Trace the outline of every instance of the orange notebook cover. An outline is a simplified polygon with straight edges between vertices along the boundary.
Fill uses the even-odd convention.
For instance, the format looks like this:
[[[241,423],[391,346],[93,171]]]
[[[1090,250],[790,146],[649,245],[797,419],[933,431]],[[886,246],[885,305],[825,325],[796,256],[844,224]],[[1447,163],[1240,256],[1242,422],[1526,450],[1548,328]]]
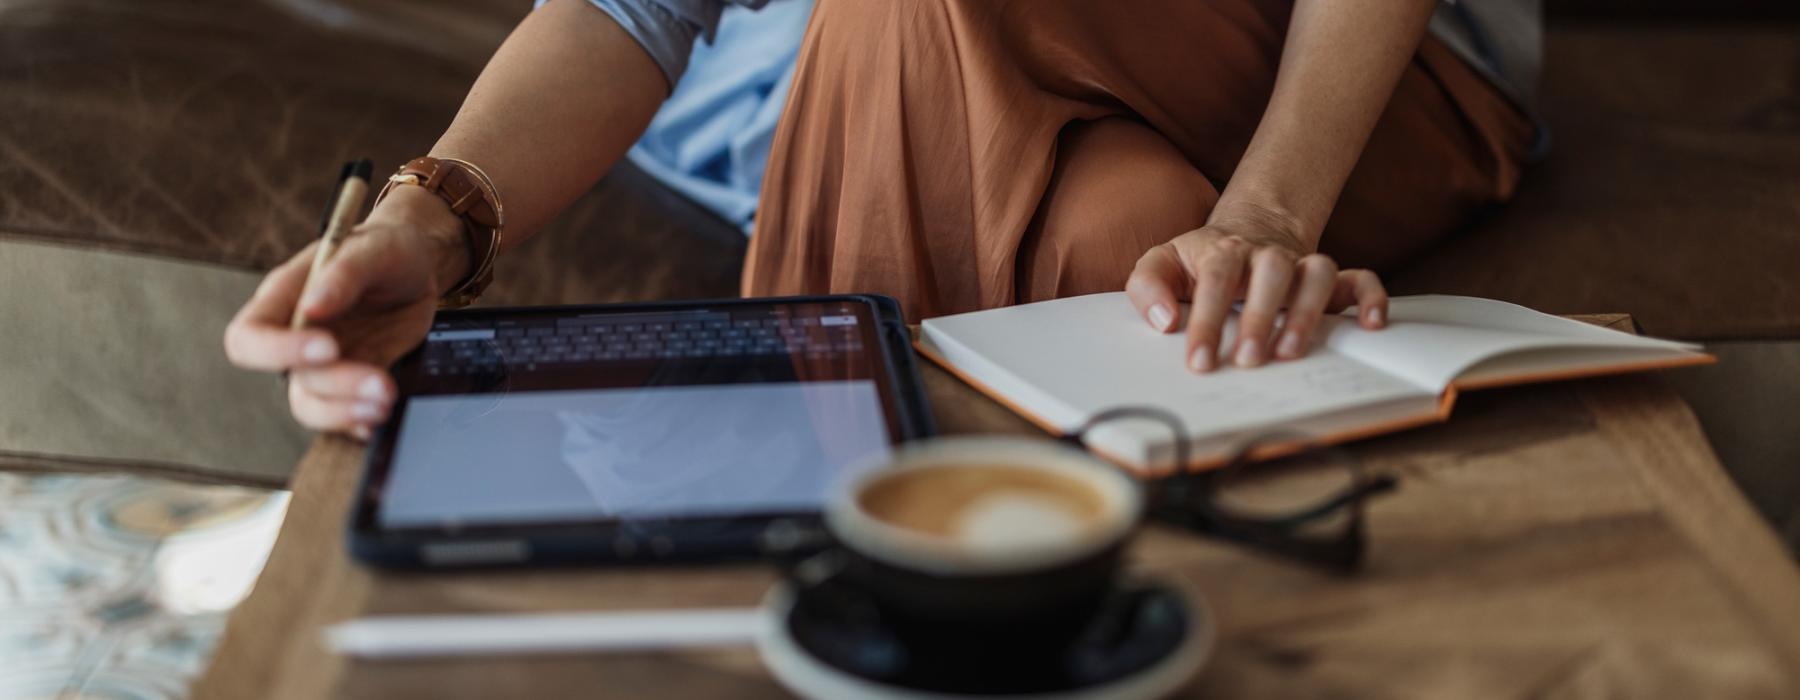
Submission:
[[[915,347],[924,357],[1053,434],[1067,434],[1101,410],[1126,405],[1151,405],[1174,413],[1187,425],[1192,470],[1219,465],[1248,437],[1277,430],[1306,434],[1310,439],[1266,445],[1254,456],[1267,459],[1312,443],[1337,443],[1446,421],[1459,391],[1714,362],[1695,345],[1632,335],[1485,299],[1430,295],[1392,299],[1387,329],[1373,332],[1359,328],[1351,317],[1328,317],[1307,357],[1246,370],[1228,366],[1207,375],[1190,374],[1183,365],[1184,337],[1150,330],[1121,292],[1085,296],[929,319],[922,324]],[[1140,470],[1161,471],[1173,467],[1173,441],[1166,428],[1150,425],[1104,425],[1089,434],[1088,447],[1109,460]],[[1231,347],[1232,327],[1220,346]]]

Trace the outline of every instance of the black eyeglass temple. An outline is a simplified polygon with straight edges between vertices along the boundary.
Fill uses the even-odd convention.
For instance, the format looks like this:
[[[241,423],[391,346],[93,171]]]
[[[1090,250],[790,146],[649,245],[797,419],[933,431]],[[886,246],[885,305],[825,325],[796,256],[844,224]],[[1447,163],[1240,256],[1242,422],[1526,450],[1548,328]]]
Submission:
[[[1148,406],[1124,406],[1103,410],[1092,416],[1080,426],[1063,437],[1064,441],[1077,446],[1083,446],[1086,435],[1101,424],[1129,418],[1147,419],[1160,423],[1169,429],[1172,435],[1173,468],[1170,476],[1181,476],[1186,474],[1192,465],[1187,429],[1178,416],[1167,410]]]
[[[1323,565],[1347,574],[1360,566],[1363,552],[1362,503],[1371,496],[1392,490],[1398,485],[1395,477],[1384,475],[1364,480],[1353,464],[1349,467],[1356,476],[1356,483],[1334,495],[1294,513],[1267,519],[1238,516],[1222,511],[1210,501],[1216,489],[1212,473],[1192,472],[1187,431],[1178,417],[1166,410],[1145,406],[1125,406],[1101,411],[1061,439],[1070,444],[1082,448],[1086,434],[1100,424],[1126,418],[1149,419],[1166,425],[1173,435],[1174,468],[1170,475],[1151,482],[1157,493],[1153,496],[1149,514],[1154,520],[1202,534],[1213,535],[1314,564]],[[1339,537],[1315,538],[1294,534],[1299,525],[1351,508],[1350,521]],[[1281,436],[1266,436],[1244,443],[1221,472],[1244,467],[1256,447]]]

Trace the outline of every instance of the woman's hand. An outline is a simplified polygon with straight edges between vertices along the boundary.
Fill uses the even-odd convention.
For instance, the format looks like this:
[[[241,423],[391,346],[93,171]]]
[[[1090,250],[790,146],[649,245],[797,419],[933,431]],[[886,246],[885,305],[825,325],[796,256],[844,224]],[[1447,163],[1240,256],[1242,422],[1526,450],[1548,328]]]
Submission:
[[[385,369],[427,334],[441,293],[464,276],[468,263],[461,222],[442,200],[418,187],[398,187],[353,231],[301,299],[313,255],[312,245],[270,273],[228,326],[224,338],[227,357],[241,368],[288,373],[290,409],[301,424],[321,431],[346,431],[366,439],[372,426],[386,420],[397,389]],[[289,323],[297,302],[310,323],[304,330],[290,330]]]
[[[1384,327],[1388,297],[1378,277],[1368,270],[1339,270],[1331,258],[1313,251],[1313,246],[1273,217],[1214,217],[1207,225],[1151,249],[1140,258],[1125,288],[1133,304],[1155,330],[1172,333],[1176,328],[1178,301],[1192,302],[1187,325],[1187,364],[1195,373],[1212,371],[1222,355],[1241,367],[1256,367],[1272,357],[1289,360],[1306,354],[1323,314],[1359,305],[1361,326],[1372,330]],[[1234,348],[1220,348],[1221,333],[1235,301],[1243,301]],[[1285,307],[1285,320],[1277,330],[1277,319]]]

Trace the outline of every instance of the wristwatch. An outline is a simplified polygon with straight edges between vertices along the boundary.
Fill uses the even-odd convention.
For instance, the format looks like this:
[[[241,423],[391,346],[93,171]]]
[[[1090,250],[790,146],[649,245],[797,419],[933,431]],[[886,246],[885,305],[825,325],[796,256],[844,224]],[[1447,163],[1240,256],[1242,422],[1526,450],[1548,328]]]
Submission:
[[[471,269],[469,274],[440,298],[439,308],[461,308],[474,302],[492,281],[494,263],[500,248],[504,221],[502,207],[497,191],[486,174],[471,162],[455,158],[422,156],[409,161],[393,174],[376,197],[377,204],[396,186],[405,184],[419,186],[443,199],[463,222]]]

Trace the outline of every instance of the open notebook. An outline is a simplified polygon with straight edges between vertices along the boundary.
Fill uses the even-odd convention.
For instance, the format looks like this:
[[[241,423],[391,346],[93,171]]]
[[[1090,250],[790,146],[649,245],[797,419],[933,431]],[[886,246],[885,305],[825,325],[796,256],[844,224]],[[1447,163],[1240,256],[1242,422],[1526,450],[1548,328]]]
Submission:
[[[1327,316],[1316,335],[1314,349],[1305,357],[1247,370],[1227,365],[1208,375],[1191,374],[1183,367],[1184,335],[1156,333],[1142,320],[1122,292],[1063,299],[924,320],[918,344],[919,352],[1048,430],[1066,434],[1103,409],[1146,404],[1170,410],[1187,424],[1195,467],[1217,464],[1245,437],[1273,430],[1294,430],[1330,443],[1446,420],[1457,390],[1712,362],[1698,346],[1630,335],[1492,300],[1438,295],[1393,298],[1386,330],[1363,331],[1350,316]],[[1136,467],[1165,468],[1174,460],[1169,430],[1144,420],[1101,426],[1089,434],[1088,447],[1113,460]],[[1231,348],[1232,326],[1220,346]]]

